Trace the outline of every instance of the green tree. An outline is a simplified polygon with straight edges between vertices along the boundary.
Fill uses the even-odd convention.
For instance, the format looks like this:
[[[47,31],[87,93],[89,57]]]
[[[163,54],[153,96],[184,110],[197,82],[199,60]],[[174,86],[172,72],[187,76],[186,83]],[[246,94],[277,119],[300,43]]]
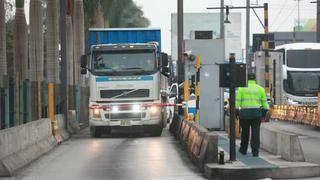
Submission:
[[[88,27],[96,27],[97,22],[101,22],[100,18],[102,17],[98,14],[103,14],[104,23],[104,27],[147,27],[150,23],[148,19],[144,17],[143,11],[136,4],[133,0],[84,0],[84,5],[86,14],[85,15],[86,22],[91,25]],[[103,13],[100,12],[99,6],[101,6]]]

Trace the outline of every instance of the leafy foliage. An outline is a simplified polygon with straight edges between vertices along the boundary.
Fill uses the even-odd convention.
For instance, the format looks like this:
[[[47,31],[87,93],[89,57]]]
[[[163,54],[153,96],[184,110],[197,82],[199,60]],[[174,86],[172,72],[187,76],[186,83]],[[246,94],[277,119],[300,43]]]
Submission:
[[[149,26],[150,22],[145,16],[144,18],[143,10],[142,12],[141,7],[138,7],[133,0],[84,0],[85,16],[86,21],[90,24],[90,26],[94,25],[95,21],[95,15],[97,8],[100,2],[102,8],[105,21],[106,22],[108,22],[108,26],[111,27],[118,27],[116,28],[125,27],[145,27]]]

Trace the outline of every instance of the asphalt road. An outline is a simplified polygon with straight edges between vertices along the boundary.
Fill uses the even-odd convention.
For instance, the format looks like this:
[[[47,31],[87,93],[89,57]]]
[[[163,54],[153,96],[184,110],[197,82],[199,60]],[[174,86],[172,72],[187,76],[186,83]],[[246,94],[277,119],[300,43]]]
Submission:
[[[139,136],[129,137],[125,136],[121,137],[107,137],[96,139],[90,137],[88,128],[68,141],[62,144],[17,174],[17,176],[12,178],[6,178],[6,180],[194,180],[205,179],[195,166],[191,162],[179,143],[169,134],[168,130],[165,129],[161,137],[145,137]]]

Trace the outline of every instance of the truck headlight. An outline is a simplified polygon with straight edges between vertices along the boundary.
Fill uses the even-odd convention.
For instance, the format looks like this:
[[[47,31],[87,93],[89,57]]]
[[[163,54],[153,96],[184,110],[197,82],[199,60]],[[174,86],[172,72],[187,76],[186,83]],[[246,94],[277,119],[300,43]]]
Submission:
[[[157,106],[152,106],[150,109],[151,113],[154,114],[158,113],[159,109]]]
[[[161,113],[161,108],[157,106],[152,106],[151,105],[150,110],[151,117],[159,117]]]
[[[93,109],[93,113],[92,111],[93,115],[93,118],[100,119],[101,119],[101,116],[100,109]]]
[[[141,106],[138,104],[136,104],[132,106],[133,113],[134,112],[140,112],[141,110]]]
[[[115,113],[119,112],[119,107],[117,106],[112,106],[112,112]]]

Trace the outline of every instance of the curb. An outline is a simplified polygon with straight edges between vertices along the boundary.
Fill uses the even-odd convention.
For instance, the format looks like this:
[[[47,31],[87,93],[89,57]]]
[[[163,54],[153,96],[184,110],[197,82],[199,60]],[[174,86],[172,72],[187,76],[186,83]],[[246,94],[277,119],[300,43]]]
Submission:
[[[217,164],[207,164],[205,167],[205,177],[216,180],[224,180],[243,179],[252,180],[264,178],[285,179],[292,179],[305,178],[320,177],[320,166],[314,164],[308,163],[300,166],[298,162],[297,165],[293,167],[284,166],[282,167],[259,168],[238,167],[224,166]]]

